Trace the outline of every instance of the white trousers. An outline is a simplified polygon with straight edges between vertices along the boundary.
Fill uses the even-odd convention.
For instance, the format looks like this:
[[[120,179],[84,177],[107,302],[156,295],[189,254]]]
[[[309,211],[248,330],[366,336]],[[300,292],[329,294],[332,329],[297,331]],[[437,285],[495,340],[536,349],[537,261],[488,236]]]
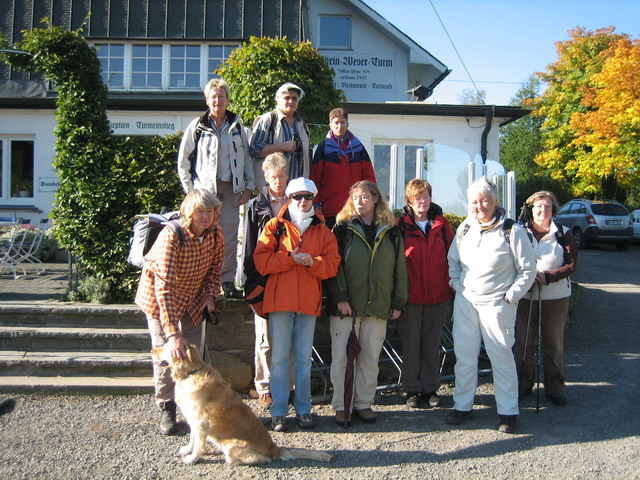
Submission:
[[[491,363],[498,415],[518,415],[518,382],[515,362],[512,349],[515,339],[514,331],[517,306],[501,300],[497,305],[473,304],[460,294],[456,294],[454,303],[453,330],[454,349],[456,358],[455,375],[454,409],[462,411],[472,411],[478,380],[478,358],[482,340]]]

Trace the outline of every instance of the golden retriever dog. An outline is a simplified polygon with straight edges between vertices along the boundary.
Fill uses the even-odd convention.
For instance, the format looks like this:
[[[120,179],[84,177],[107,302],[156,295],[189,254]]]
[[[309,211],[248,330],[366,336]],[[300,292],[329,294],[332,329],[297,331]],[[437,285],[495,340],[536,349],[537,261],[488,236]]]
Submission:
[[[180,359],[171,358],[170,349],[166,346],[151,350],[156,363],[170,368],[175,384],[175,400],[190,427],[191,432],[189,444],[180,449],[180,454],[185,456],[183,462],[191,465],[200,459],[206,448],[207,439],[211,441],[221,450],[228,464],[263,464],[275,460],[306,459],[329,462],[331,457],[328,453],[319,451],[298,449],[286,449],[275,444],[267,430],[248,405],[243,402],[239,394],[233,391],[214,368],[202,360],[199,350],[194,344],[189,346],[186,358]]]

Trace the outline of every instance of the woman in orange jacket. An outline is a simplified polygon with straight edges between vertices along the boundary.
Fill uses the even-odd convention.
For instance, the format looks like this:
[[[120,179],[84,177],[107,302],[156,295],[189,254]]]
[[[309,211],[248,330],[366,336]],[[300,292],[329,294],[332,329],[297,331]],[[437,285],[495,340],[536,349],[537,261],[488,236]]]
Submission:
[[[294,404],[297,420],[301,428],[312,428],[310,375],[313,340],[316,318],[321,312],[322,294],[321,281],[335,276],[341,258],[339,254],[335,237],[325,225],[323,217],[314,213],[313,200],[317,193],[317,188],[311,180],[301,177],[291,181],[285,191],[291,202],[282,209],[277,217],[270,220],[262,232],[254,253],[254,260],[257,270],[263,275],[269,275],[264,292],[263,311],[268,314],[272,345],[271,375],[270,386],[273,402],[270,408],[272,419],[272,428],[276,431],[286,431],[285,419],[288,409],[289,385],[289,365],[290,349],[293,344],[296,394]]]

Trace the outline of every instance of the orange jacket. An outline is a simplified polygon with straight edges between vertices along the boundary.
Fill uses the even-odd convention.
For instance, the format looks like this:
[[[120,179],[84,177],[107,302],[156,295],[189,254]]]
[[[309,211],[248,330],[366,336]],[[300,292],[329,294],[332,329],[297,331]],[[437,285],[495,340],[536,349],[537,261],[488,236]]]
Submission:
[[[286,205],[276,218],[271,219],[266,225],[259,239],[254,254],[254,260],[257,270],[263,275],[269,275],[264,294],[263,309],[265,313],[287,311],[317,316],[321,314],[322,294],[321,281],[336,275],[341,258],[339,254],[335,236],[325,225],[321,216],[315,214],[311,223],[302,236],[296,226],[291,221]],[[291,253],[299,246],[299,252],[308,253],[315,259],[311,268],[294,263]],[[276,231],[279,227],[281,233],[277,239]]]

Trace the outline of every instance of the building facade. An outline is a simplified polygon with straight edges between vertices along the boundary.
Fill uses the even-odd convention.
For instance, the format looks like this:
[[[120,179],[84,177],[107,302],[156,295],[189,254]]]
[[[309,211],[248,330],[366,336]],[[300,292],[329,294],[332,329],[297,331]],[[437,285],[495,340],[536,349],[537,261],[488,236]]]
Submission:
[[[232,51],[253,36],[286,37],[297,41],[311,40],[335,71],[335,84],[347,94],[352,130],[360,137],[371,154],[382,186],[388,176],[389,141],[401,144],[403,166],[410,165],[410,151],[422,145],[435,156],[436,145],[448,145],[462,151],[471,163],[479,156],[498,160],[498,126],[527,112],[505,107],[494,108],[489,122],[486,109],[465,108],[463,112],[452,106],[429,106],[421,102],[412,102],[407,90],[421,85],[430,93],[449,72],[446,66],[359,0],[7,0],[0,11],[0,30],[11,43],[21,41],[22,31],[41,26],[40,19],[49,18],[52,24],[72,29],[82,28],[87,41],[96,47],[103,69],[103,78],[109,89],[108,116],[114,135],[163,135],[183,130],[205,107],[201,89]],[[54,156],[55,88],[40,75],[16,71],[0,63],[0,155],[2,171],[0,186],[0,216],[15,216],[37,223],[47,218],[57,189],[57,176],[51,165]],[[471,123],[479,123],[483,128],[469,129]],[[479,131],[487,131],[481,138],[476,138]]]

